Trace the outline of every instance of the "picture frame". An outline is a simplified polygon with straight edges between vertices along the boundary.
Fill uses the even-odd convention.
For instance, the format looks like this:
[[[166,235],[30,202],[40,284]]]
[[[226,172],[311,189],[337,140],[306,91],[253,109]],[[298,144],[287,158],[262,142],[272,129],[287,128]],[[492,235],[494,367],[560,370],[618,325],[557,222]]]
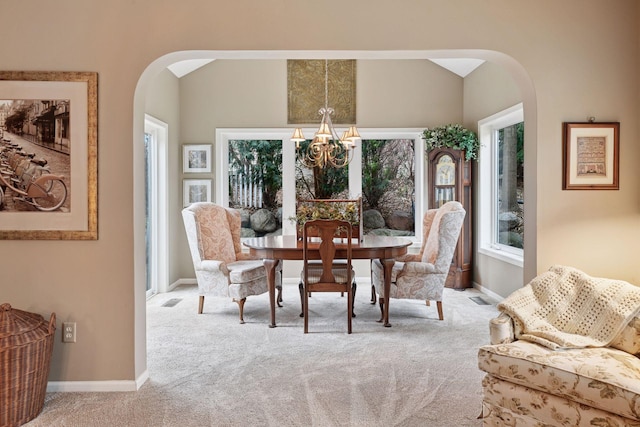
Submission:
[[[620,122],[593,122],[563,122],[563,190],[619,190],[619,138]]]
[[[187,207],[193,203],[200,202],[212,202],[212,180],[208,179],[183,179],[183,207]]]
[[[51,174],[64,183],[65,190],[59,200],[65,200],[59,207],[46,212],[34,202],[38,199],[18,193],[19,187],[10,188],[4,185],[2,206],[0,210],[0,240],[98,240],[98,209],[97,164],[98,145],[97,122],[98,74],[94,72],[0,71],[0,106],[4,111],[0,130],[2,134],[0,147],[6,157],[13,148],[7,148],[11,143],[24,152],[29,152],[47,162],[39,172],[40,176]],[[13,178],[22,178],[21,169],[11,168]]]
[[[212,161],[211,157],[212,149],[210,144],[183,144],[183,173],[210,173],[212,169],[211,166]]]
[[[335,110],[332,119],[333,124],[356,124],[356,91],[357,61],[352,59],[342,59],[338,60],[287,60],[287,124],[319,124],[322,117],[319,113],[319,108],[324,107],[325,95],[325,82],[327,86],[327,103]]]

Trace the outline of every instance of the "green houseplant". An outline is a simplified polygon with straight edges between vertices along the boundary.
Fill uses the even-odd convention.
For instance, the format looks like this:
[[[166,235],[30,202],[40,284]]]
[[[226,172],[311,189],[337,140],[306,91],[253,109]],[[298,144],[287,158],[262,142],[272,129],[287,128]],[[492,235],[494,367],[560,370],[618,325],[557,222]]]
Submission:
[[[476,133],[458,124],[449,124],[443,126],[428,128],[423,131],[423,137],[425,141],[425,147],[427,152],[439,148],[451,148],[457,150],[465,150],[465,160],[477,159],[480,146]]]

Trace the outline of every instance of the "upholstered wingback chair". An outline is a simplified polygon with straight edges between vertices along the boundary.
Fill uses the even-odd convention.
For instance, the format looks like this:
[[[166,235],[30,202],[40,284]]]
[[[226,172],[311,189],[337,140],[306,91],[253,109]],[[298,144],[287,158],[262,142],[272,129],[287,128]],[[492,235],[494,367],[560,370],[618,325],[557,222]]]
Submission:
[[[190,205],[182,211],[183,219],[194,266],[200,295],[198,313],[202,314],[205,295],[231,297],[239,306],[240,323],[244,323],[243,316],[244,302],[248,296],[261,294],[268,291],[266,272],[262,261],[242,252],[240,237],[241,225],[240,212],[234,209],[226,208],[209,202],[201,202]],[[281,273],[279,270],[276,274],[276,285],[281,291]]]
[[[397,259],[392,269],[390,293],[389,297],[403,299],[418,299],[425,300],[427,305],[432,301],[436,301],[439,319],[443,321],[442,300],[443,291],[466,212],[460,203],[456,201],[446,202],[441,208],[428,210],[423,220],[423,239],[420,254],[409,254]],[[372,284],[380,297],[380,306],[383,310],[384,286],[384,280],[383,267],[379,260],[373,260],[372,265]]]

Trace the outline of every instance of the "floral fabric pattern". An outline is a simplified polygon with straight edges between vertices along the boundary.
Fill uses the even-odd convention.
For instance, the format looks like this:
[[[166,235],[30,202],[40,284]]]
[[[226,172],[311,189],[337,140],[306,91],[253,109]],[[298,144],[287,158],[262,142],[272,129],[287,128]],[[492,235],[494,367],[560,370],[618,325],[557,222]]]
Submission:
[[[640,426],[640,360],[636,355],[640,338],[640,319],[634,317],[609,347],[585,348],[556,351],[526,340],[514,340],[512,319],[502,314],[491,322],[491,339],[493,344],[481,347],[478,353],[478,367],[487,373],[483,383],[483,414],[485,426]]]
[[[566,399],[555,395],[498,379],[488,374],[483,380],[484,399],[482,409],[483,427],[592,427],[596,426],[605,427],[640,427],[640,421],[620,416],[611,412],[584,405],[570,399]]]
[[[185,228],[194,265],[200,296],[208,295],[230,297],[240,301],[248,296],[261,294],[268,291],[266,272],[262,261],[243,253],[240,239],[241,221],[239,212],[233,209],[226,208],[210,203],[194,203],[182,211]],[[281,267],[276,273],[276,287],[281,286]]]
[[[466,212],[459,202],[448,202],[440,208],[428,211],[423,221],[424,230],[423,243],[423,253],[419,258],[415,257],[411,258],[405,257],[401,260],[397,260],[392,270],[390,297],[395,298],[441,301],[445,282]],[[384,275],[382,265],[377,259],[372,264],[372,282],[380,297],[384,297]],[[424,260],[434,260],[428,263]]]
[[[236,253],[231,232],[231,228],[227,218],[227,213],[225,208],[215,205],[207,203],[196,203],[192,210],[195,214],[198,234],[198,240],[202,258],[219,260],[228,263],[236,261]]]

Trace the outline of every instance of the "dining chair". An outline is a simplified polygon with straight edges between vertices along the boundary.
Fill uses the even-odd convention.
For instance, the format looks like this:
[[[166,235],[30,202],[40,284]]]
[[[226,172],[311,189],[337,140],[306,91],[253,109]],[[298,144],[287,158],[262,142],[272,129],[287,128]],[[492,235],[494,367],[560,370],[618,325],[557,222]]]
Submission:
[[[309,309],[309,292],[339,292],[347,294],[347,330],[350,335],[352,331],[353,297],[353,278],[355,274],[352,267],[352,227],[348,221],[319,219],[305,222],[303,230],[303,264],[302,279],[304,296],[303,301],[304,333],[308,333]],[[344,243],[345,255],[336,260],[336,239],[340,240]],[[342,236],[337,238],[338,232]],[[337,263],[340,259],[343,263]],[[314,232],[310,233],[313,228]]]
[[[431,301],[436,301],[439,319],[443,321],[442,297],[445,283],[449,273],[455,249],[461,230],[466,213],[460,202],[450,200],[439,208],[427,210],[423,220],[423,239],[420,254],[409,254],[397,259],[392,268],[389,298],[425,300],[428,307]],[[384,271],[380,260],[375,260],[371,263],[372,273],[372,285],[379,296],[380,309],[384,311]]]
[[[296,236],[300,241],[303,236],[304,223],[309,220],[316,219],[336,219],[349,220],[351,226],[352,238],[357,239],[361,241],[363,237],[362,202],[362,197],[352,199],[306,199],[297,201],[296,212]],[[304,317],[303,308],[304,305],[303,282],[301,278],[299,286],[301,309],[300,317]],[[354,274],[353,281],[353,299],[355,300],[357,289],[357,285]],[[335,260],[336,264],[344,264],[344,260]],[[354,307],[352,307],[352,317],[356,317]],[[343,292],[341,296],[345,296]]]
[[[244,304],[248,296],[261,294],[268,291],[266,271],[263,261],[243,252],[240,240],[241,222],[239,211],[207,202],[198,202],[184,208],[182,214],[199,290],[199,304],[198,313],[202,315],[205,295],[231,297],[239,306],[240,323],[244,323],[243,314]],[[276,272],[276,287],[279,291],[277,301],[281,302],[281,267]]]

